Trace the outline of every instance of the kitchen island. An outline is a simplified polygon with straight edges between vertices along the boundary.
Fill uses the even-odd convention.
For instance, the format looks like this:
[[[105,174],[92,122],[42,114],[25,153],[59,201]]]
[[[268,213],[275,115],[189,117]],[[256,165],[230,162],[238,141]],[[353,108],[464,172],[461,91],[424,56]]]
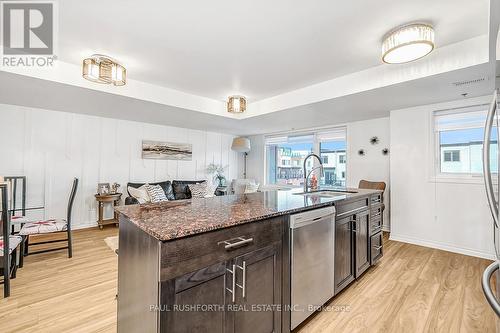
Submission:
[[[120,207],[116,209],[120,214],[118,282],[118,332],[290,332],[290,242],[289,219],[292,214],[334,205],[336,209],[335,236],[335,294],[346,287],[382,256],[381,232],[382,192],[373,190],[354,189],[354,193],[332,193],[328,195],[312,194],[302,195],[296,191],[268,191],[249,194]]]

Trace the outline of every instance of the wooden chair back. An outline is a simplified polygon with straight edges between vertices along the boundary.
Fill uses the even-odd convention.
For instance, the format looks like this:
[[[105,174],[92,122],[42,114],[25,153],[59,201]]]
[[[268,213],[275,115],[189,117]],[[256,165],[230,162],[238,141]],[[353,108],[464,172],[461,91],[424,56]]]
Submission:
[[[384,182],[375,182],[364,180],[360,180],[358,187],[358,188],[363,189],[380,190],[385,191],[386,187],[386,183]]]

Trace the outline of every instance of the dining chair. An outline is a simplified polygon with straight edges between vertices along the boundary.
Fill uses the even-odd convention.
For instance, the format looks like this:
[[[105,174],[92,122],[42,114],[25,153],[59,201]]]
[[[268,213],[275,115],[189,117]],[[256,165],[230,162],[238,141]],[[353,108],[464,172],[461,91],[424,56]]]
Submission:
[[[10,206],[11,210],[11,221],[15,221],[20,222],[26,221],[26,191],[27,185],[26,180],[26,176],[4,176],[3,179],[8,185],[8,196],[11,202]],[[14,233],[14,226],[12,223],[11,227],[12,229],[12,233]],[[20,205],[18,204],[20,199]],[[19,216],[18,213],[22,213]],[[19,191],[21,192],[19,196]]]
[[[4,293],[4,297],[10,297],[10,279],[16,277],[17,267],[16,261],[17,259],[17,248],[21,252],[20,245],[22,241],[22,237],[18,235],[10,235],[10,216],[8,208],[8,185],[5,183],[0,184],[1,214],[0,226],[2,231],[0,241],[0,258],[2,262],[1,271],[1,275],[3,275]]]
[[[64,249],[68,249],[68,257],[72,258],[72,235],[71,231],[72,209],[78,186],[78,178],[74,178],[68,202],[66,219],[52,219],[23,223],[19,233],[23,238],[24,255],[36,254],[60,250]],[[29,241],[30,236],[46,234],[55,234],[57,233],[67,233],[67,238],[63,239],[43,241],[30,244]],[[38,245],[52,243],[56,243],[58,242],[67,242],[67,246],[42,250],[29,253],[29,245]]]

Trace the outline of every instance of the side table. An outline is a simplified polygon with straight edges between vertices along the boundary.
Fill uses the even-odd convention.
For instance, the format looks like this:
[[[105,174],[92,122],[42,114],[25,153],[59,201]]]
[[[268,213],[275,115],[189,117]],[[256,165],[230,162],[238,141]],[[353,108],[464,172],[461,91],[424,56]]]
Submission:
[[[96,194],[95,197],[98,203],[98,222],[97,220],[98,225],[101,230],[103,229],[104,225],[114,224],[117,226],[119,225],[119,221],[117,212],[114,212],[114,218],[104,220],[103,215],[103,209],[105,203],[110,203],[114,205],[112,206],[116,206],[119,204],[121,197],[122,193],[117,193],[115,194],[104,194],[102,195]]]

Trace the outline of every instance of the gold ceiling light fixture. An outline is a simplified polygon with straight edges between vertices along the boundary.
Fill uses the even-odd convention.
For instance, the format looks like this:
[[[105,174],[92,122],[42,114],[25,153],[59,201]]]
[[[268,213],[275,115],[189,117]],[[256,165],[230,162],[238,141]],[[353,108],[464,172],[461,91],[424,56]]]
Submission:
[[[227,111],[230,113],[243,113],[246,109],[246,98],[243,96],[237,95],[233,95],[235,96],[231,96],[228,98],[227,107]]]
[[[126,70],[124,66],[123,66],[113,59],[107,56],[98,54],[95,54],[90,57],[83,60],[83,69],[82,74],[84,78],[90,81],[98,83],[107,84],[112,84],[116,86],[122,86],[126,84]]]
[[[434,39],[434,30],[432,26],[428,24],[418,23],[412,23],[397,28],[388,33],[384,38],[382,46],[382,61],[389,64],[401,64],[419,59],[427,55],[432,52],[435,46]]]

